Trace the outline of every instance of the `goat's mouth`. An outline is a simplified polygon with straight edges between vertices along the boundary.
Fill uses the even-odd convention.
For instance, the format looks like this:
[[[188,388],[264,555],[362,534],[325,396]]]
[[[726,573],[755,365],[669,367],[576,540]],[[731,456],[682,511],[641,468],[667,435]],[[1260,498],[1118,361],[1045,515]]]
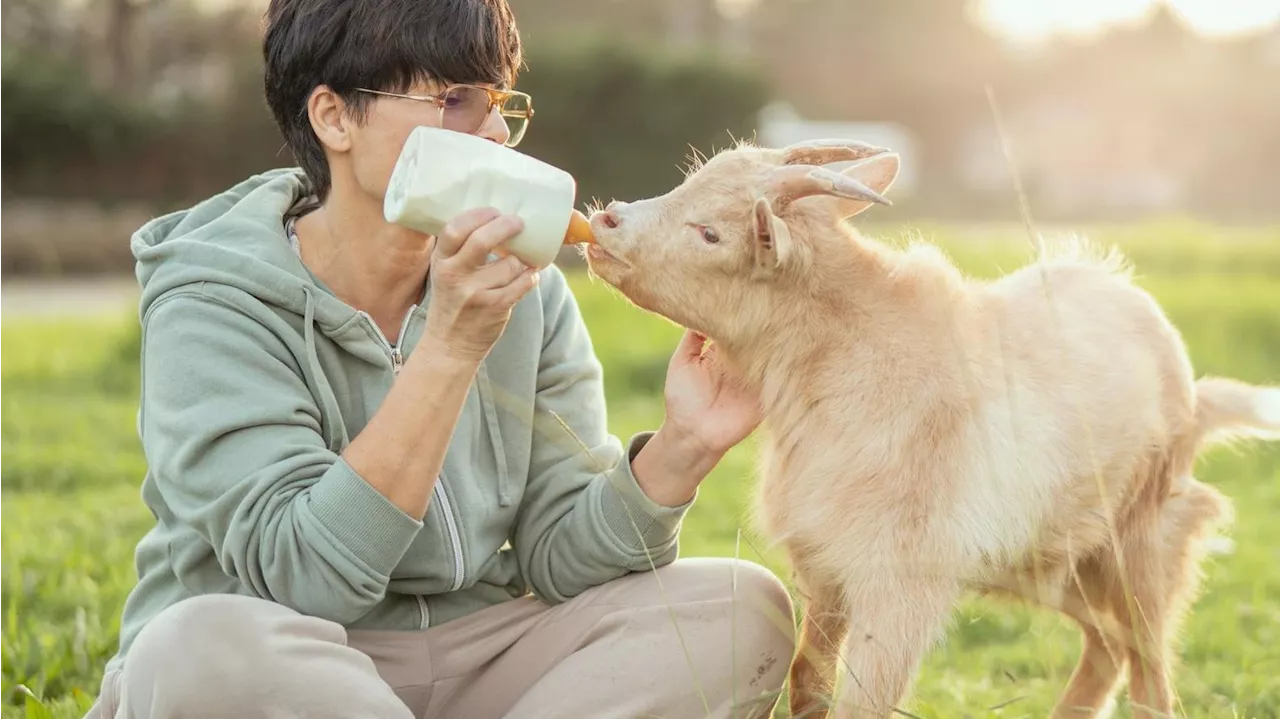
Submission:
[[[617,266],[624,269],[629,268],[630,265],[596,242],[586,247],[585,252],[589,261],[600,262]]]

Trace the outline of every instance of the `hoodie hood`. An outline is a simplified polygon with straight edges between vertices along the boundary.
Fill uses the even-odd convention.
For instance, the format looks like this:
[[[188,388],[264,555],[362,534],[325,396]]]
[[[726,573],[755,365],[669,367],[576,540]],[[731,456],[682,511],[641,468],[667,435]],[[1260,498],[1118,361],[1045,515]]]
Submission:
[[[151,220],[134,233],[130,246],[136,261],[136,275],[141,288],[139,312],[143,318],[158,299],[172,292],[200,283],[214,283],[236,288],[265,304],[311,318],[326,334],[338,339],[339,330],[350,325],[360,312],[335,297],[313,277],[291,248],[282,218],[297,202],[311,193],[311,185],[299,168],[279,168],[256,175],[196,205]]]
[[[301,317],[302,358],[320,388],[317,399],[328,417],[340,416],[339,400],[323,366],[317,344],[317,330],[339,345],[348,354],[373,365],[385,364],[390,347],[370,317],[339,299],[312,275],[293,250],[285,228],[284,217],[299,201],[313,193],[311,184],[300,168],[280,168],[261,173],[189,208],[158,217],[143,225],[132,237],[131,248],[136,260],[136,275],[141,287],[139,316],[144,325],[152,308],[170,294],[216,285],[233,290],[216,293],[247,316],[263,320],[264,313],[285,311]],[[349,439],[341,422],[332,422],[327,433],[331,445],[345,444]]]

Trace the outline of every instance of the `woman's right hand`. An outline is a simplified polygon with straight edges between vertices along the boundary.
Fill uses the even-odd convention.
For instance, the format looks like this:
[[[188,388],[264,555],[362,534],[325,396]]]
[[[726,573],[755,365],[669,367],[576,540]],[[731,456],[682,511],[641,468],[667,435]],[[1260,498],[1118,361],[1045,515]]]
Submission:
[[[510,317],[511,308],[537,284],[538,271],[511,255],[490,263],[487,258],[495,248],[513,237],[524,228],[519,217],[501,215],[493,208],[479,208],[462,213],[452,219],[436,239],[429,271],[432,291],[425,334],[443,353],[455,359],[478,363],[485,357],[502,333]]]

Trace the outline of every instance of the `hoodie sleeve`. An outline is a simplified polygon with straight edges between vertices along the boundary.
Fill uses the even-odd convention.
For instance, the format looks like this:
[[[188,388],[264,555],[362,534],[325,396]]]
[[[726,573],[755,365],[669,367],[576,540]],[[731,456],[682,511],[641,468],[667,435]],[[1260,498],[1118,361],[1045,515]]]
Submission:
[[[345,624],[361,617],[383,598],[390,575],[422,526],[361,478],[322,438],[319,412],[284,343],[261,322],[212,297],[183,292],[158,301],[144,317],[140,433],[153,485],[162,500],[162,519],[191,529],[211,548],[223,570],[256,594],[304,613]],[[185,548],[178,544],[172,548],[178,563]]]
[[[529,478],[512,541],[523,573],[536,595],[548,602],[562,602],[591,587],[633,571],[644,571],[670,563],[677,557],[679,525],[694,500],[675,508],[656,504],[639,488],[630,462],[654,433],[645,431],[632,436],[625,445],[608,431],[601,362],[597,359],[578,307],[562,273],[553,265],[544,272],[539,286],[543,294],[544,338],[539,364],[534,413],[534,432]]]

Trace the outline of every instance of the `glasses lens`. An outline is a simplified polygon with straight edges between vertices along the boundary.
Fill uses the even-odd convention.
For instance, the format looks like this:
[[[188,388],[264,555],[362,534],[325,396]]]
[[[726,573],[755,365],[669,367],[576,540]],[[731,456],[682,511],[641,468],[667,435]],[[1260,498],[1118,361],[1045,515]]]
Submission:
[[[507,146],[514,146],[519,143],[527,130],[530,105],[528,96],[522,95],[512,95],[507,98],[501,109],[502,114],[509,130],[509,136],[506,142]]]
[[[466,133],[475,133],[483,124],[489,111],[489,100],[488,93],[480,88],[464,86],[453,86],[444,94],[443,121],[443,128]]]

